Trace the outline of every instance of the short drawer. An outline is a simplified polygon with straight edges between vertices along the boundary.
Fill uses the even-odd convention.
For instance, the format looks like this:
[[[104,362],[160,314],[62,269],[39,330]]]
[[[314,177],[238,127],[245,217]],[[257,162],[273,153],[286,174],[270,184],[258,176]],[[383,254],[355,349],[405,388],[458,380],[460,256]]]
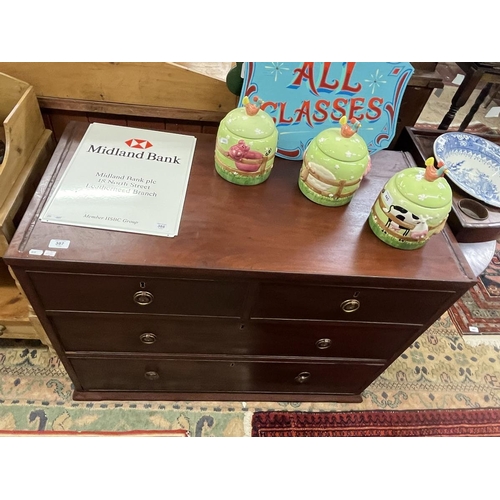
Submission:
[[[258,297],[251,312],[251,318],[275,318],[386,322],[420,324],[425,324],[455,293],[451,291],[419,290],[351,287],[315,286],[271,284],[262,284],[259,289]]]
[[[137,391],[152,392],[156,391],[190,393],[242,392],[296,394],[302,393],[349,394],[359,394],[384,368],[379,364],[329,363],[297,363],[240,361],[236,358],[232,361],[175,359],[150,360],[106,358],[71,358],[70,361],[83,390],[109,391]]]
[[[232,354],[246,354],[245,338],[241,336],[240,324],[238,320],[224,318],[216,319],[168,318],[157,316],[93,313],[95,314],[65,313],[52,314],[50,320],[56,331],[65,351],[116,352],[183,353],[201,353],[214,354],[228,352]]]
[[[387,360],[392,358],[394,354],[404,349],[418,335],[419,327],[407,325],[337,322],[333,323],[313,321],[252,321],[247,329],[254,353],[288,356],[380,359]]]
[[[29,276],[46,310],[104,311],[115,312],[129,312],[133,313],[222,316],[241,317],[246,294],[246,285],[238,282],[223,281],[137,277],[128,277],[101,275],[29,272]]]
[[[58,313],[52,315],[50,319],[66,351],[177,353],[282,356],[289,356],[388,359],[396,352],[403,349],[417,333],[418,327],[390,324],[386,325],[362,324],[343,322],[333,323],[286,321],[242,323],[232,319],[210,319],[170,318],[133,315]]]

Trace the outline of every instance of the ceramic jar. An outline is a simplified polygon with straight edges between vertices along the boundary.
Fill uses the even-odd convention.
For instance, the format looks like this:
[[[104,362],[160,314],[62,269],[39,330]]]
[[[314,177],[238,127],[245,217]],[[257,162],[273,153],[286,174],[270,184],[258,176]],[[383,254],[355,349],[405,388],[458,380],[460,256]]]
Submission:
[[[448,183],[443,177],[446,170],[441,161],[436,169],[434,165],[434,158],[430,157],[425,163],[427,168],[414,167],[405,169],[393,176],[385,185],[374,204],[369,215],[369,225],[376,236],[387,244],[397,248],[409,250],[417,249],[423,246],[431,236],[441,231],[445,224],[452,205],[452,191]]]
[[[264,182],[269,176],[274,163],[275,155],[277,150],[278,132],[274,122],[268,113],[259,108],[263,101],[256,96],[252,104],[246,95],[243,100],[243,106],[230,111],[220,123],[216,139],[215,158],[215,169],[221,177],[232,183],[242,185],[255,185]]]
[[[299,178],[299,187],[301,191],[307,198],[316,203],[327,206],[341,206],[350,202],[362,179],[368,173],[371,164],[368,149],[365,142],[357,133],[361,123],[353,119],[349,123],[344,115],[340,121],[341,128],[332,127],[321,132],[311,141],[305,152]]]

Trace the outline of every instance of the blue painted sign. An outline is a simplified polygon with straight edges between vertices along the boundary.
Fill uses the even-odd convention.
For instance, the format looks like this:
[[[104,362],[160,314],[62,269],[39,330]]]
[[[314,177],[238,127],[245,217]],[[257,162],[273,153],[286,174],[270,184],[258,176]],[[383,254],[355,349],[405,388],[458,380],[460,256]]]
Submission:
[[[359,120],[362,125],[358,132],[365,141],[371,154],[388,147],[395,133],[399,108],[406,86],[413,72],[413,67],[407,62],[392,63],[388,62],[248,62],[243,65],[244,77],[239,106],[246,95],[252,100],[257,96],[264,101],[260,107],[273,118],[279,133],[277,156],[289,159],[300,160],[310,141],[322,130],[332,127],[337,127],[341,117],[346,115],[349,120],[353,118]]]

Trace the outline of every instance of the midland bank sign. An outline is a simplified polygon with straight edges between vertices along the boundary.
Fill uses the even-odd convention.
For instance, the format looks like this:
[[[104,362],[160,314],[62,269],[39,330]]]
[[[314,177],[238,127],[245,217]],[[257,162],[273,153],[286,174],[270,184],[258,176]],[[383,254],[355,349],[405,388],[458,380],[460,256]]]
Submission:
[[[395,133],[399,108],[404,91],[413,71],[413,67],[407,62],[394,63],[384,62],[263,62],[253,63],[243,64],[244,80],[239,106],[243,98],[257,96],[264,101],[260,108],[271,116],[277,127],[279,134],[277,155],[284,158],[300,160],[310,141],[321,131],[327,128],[338,126],[338,122],[343,115],[359,120],[362,125],[358,133],[365,141],[371,155],[389,145]]]

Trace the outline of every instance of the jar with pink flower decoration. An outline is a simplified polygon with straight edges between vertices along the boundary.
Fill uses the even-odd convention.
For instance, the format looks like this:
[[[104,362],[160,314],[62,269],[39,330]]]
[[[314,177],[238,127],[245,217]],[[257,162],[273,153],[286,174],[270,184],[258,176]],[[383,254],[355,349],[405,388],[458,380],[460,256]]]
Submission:
[[[243,106],[230,111],[220,123],[216,139],[215,156],[215,169],[220,176],[231,183],[242,185],[255,185],[264,182],[271,173],[277,149],[278,131],[271,116],[260,108],[263,101],[256,96],[251,100],[246,96],[242,100]]]

